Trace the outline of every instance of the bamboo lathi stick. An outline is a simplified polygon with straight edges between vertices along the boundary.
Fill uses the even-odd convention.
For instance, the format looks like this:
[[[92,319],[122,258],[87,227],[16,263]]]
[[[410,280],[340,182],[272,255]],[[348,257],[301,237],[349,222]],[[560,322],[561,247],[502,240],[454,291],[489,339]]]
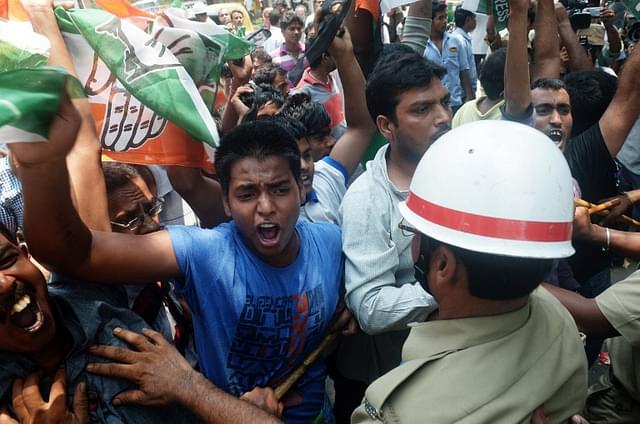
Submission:
[[[584,200],[579,198],[575,198],[574,201],[576,206],[579,206],[589,208],[589,214],[607,215],[609,207],[615,206],[615,204],[603,209],[602,207],[607,204],[614,201],[605,202],[599,205],[593,204]],[[626,215],[622,215],[616,220],[635,226],[640,227],[640,222]]]
[[[337,332],[331,332],[324,337],[319,346],[306,357],[301,365],[283,382],[275,389],[276,398],[279,400],[287,393],[296,382],[306,371],[319,357],[322,352],[333,342],[337,335]]]

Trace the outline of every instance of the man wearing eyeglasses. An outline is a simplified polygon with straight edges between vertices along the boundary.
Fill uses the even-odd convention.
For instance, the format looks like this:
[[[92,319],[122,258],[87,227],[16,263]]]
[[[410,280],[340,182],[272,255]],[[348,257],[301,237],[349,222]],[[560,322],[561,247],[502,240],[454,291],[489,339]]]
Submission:
[[[155,181],[146,180],[133,166],[116,162],[104,162],[103,166],[112,231],[116,233],[141,235],[148,234],[161,230],[159,215],[162,212],[164,201],[157,197]],[[192,365],[197,364],[197,354],[193,345],[191,319],[181,302],[175,294],[173,284],[168,280],[163,280],[145,285],[124,285],[127,294],[129,307],[146,321],[151,328],[161,333],[167,340],[171,340],[179,351],[183,354]],[[169,320],[170,315],[173,319],[175,326]]]

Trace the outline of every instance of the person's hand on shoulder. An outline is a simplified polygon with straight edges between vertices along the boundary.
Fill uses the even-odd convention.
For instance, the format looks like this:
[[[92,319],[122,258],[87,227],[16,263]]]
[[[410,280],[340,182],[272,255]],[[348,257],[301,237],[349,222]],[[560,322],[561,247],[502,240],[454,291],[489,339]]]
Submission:
[[[134,350],[113,346],[100,345],[89,348],[90,354],[112,360],[112,363],[91,363],[87,365],[87,370],[92,373],[110,377],[121,378],[136,383],[138,388],[119,393],[113,400],[113,404],[167,405],[181,402],[185,396],[189,396],[189,385],[195,371],[184,358],[161,334],[151,330],[143,329],[141,334],[116,327],[113,331],[115,336],[127,342]]]

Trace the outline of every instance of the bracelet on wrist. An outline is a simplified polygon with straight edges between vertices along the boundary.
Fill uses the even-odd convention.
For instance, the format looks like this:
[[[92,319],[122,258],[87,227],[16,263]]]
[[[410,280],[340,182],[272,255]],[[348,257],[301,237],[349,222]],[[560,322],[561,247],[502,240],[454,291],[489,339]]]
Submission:
[[[605,226],[606,242],[606,246],[602,247],[602,251],[604,252],[608,252],[610,248],[610,243],[611,239],[610,232],[609,228],[606,228]]]

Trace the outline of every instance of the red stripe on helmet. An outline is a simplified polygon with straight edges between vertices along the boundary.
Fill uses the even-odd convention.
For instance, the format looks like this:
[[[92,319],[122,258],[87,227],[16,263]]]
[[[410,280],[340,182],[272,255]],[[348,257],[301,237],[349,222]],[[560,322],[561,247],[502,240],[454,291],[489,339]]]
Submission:
[[[571,239],[572,222],[542,222],[518,220],[490,217],[458,211],[434,204],[410,192],[406,203],[409,209],[421,217],[433,223],[456,231],[494,238],[518,241],[549,242],[563,242]]]

